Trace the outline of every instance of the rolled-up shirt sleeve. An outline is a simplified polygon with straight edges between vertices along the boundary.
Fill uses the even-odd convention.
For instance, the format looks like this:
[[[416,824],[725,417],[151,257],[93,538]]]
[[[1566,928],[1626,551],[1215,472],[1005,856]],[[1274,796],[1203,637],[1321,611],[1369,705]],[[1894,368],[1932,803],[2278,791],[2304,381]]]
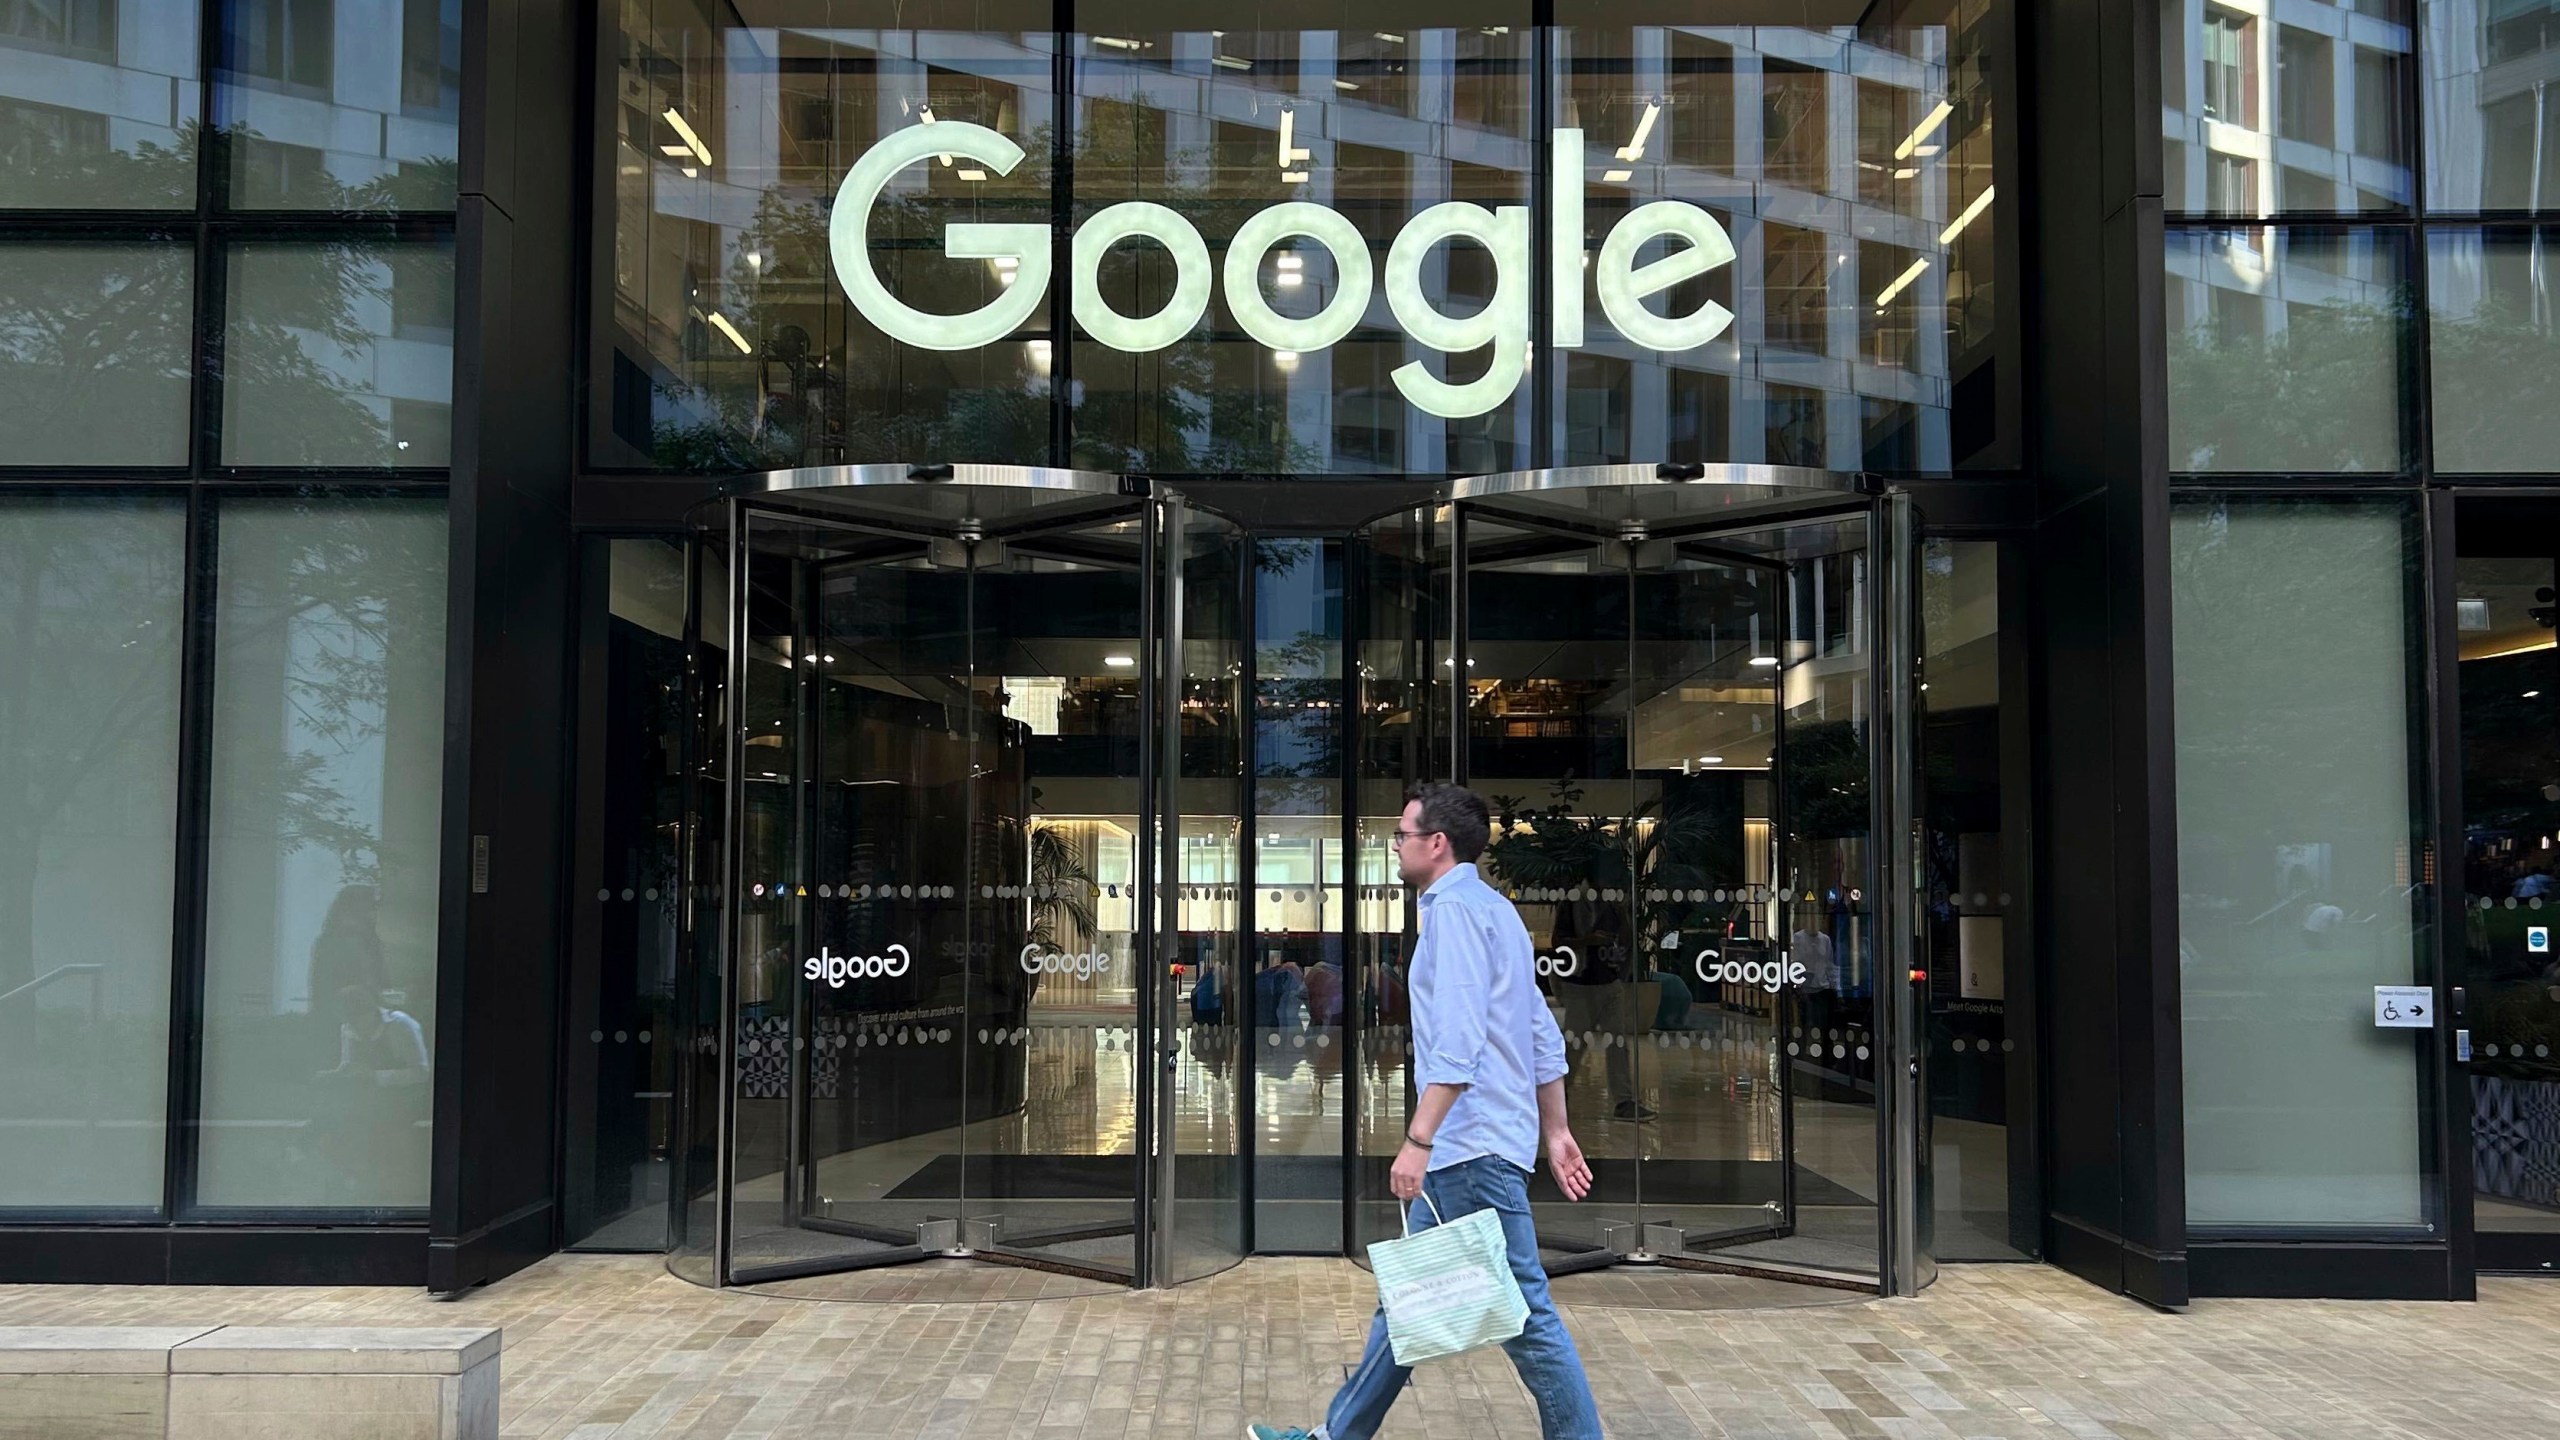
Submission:
[[[1415,1079],[1418,1085],[1445,1084],[1463,1086],[1473,1083],[1485,1040],[1488,1017],[1491,948],[1476,918],[1456,906],[1445,906],[1436,933],[1430,936],[1429,1003],[1416,1006],[1417,1017],[1428,1016],[1430,1028],[1418,1050]]]
[[[1533,990],[1532,995],[1536,1009],[1533,1054],[1535,1084],[1542,1086],[1562,1078],[1568,1073],[1564,1041],[1558,1024],[1544,997]]]

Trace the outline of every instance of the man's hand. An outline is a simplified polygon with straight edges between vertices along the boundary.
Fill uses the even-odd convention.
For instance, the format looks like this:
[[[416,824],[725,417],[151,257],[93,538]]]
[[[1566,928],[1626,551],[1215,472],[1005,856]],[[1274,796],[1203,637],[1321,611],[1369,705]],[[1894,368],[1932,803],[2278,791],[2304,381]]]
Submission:
[[[1391,1168],[1390,1183],[1391,1193],[1399,1200],[1409,1202],[1421,1194],[1428,1163],[1428,1152],[1409,1141],[1401,1146]]]
[[[1552,1174],[1559,1188],[1570,1201],[1579,1201],[1589,1193],[1592,1183],[1592,1172],[1576,1140],[1568,1129],[1559,1128],[1548,1132],[1546,1139],[1547,1156]]]

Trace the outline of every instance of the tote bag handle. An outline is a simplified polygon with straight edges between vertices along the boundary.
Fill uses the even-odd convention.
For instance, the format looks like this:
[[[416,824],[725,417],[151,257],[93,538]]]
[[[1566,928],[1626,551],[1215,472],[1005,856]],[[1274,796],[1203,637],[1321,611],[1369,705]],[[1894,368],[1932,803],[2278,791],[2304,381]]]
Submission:
[[[1435,1226],[1444,1225],[1446,1222],[1425,1190],[1419,1197],[1432,1213]],[[1403,1213],[1403,1232],[1406,1238],[1411,1238],[1414,1233],[1410,1217],[1410,1205]]]

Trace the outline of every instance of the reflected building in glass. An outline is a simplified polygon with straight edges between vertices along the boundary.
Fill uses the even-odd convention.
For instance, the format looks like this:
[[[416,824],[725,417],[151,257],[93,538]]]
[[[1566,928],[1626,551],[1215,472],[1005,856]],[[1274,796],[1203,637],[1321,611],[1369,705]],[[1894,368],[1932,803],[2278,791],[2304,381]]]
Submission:
[[[837,28],[833,11],[798,25],[742,26],[675,1],[623,7],[616,43],[611,329],[598,332],[596,444],[624,463],[681,470],[705,453],[761,464],[853,462],[914,453],[1195,473],[1449,474],[1661,456],[1924,474],[1977,462],[1996,425],[1993,22],[1981,7],[1856,31],[1718,27],[1629,12],[1610,25],[1539,26],[1530,14],[1390,14],[1359,30],[1165,31],[1153,11],[1076,13],[1081,34],[1052,30],[1048,10],[905,15],[897,32]],[[1351,297],[1329,344],[1302,350],[1256,343],[1220,283],[1200,324],[1175,343],[1135,355],[1083,339],[1061,350],[1062,284],[996,345],[940,354],[894,343],[855,311],[829,276],[830,207],[851,160],[895,130],[940,121],[983,125],[1024,144],[1018,167],[936,163],[896,176],[863,236],[890,289],[923,305],[985,304],[1018,282],[1018,261],[952,268],[932,238],[948,223],[1080,225],[1114,204],[1162,204],[1191,219],[1219,264],[1248,219],[1276,204],[1313,203],[1350,220],[1379,276],[1408,217],[1443,202],[1583,218],[1577,234],[1540,219],[1526,264],[1461,245],[1421,262],[1426,302],[1454,315],[1518,311],[1512,344],[1565,351],[1487,410],[1450,420],[1409,407],[1391,372],[1413,362],[1452,382],[1486,374],[1488,340],[1439,352],[1402,333],[1382,284]],[[1714,342],[1669,357],[1616,333],[1586,273],[1623,216],[1664,197],[1704,206],[1731,240],[1732,260],[1674,287],[1656,309],[1683,316],[1713,305],[1734,317]],[[1333,314],[1344,283],[1331,248],[1282,234],[1252,275],[1260,306],[1283,321]],[[1161,248],[1120,245],[1099,260],[1095,293],[1123,315],[1160,309],[1175,278]],[[1553,149],[1559,131],[1579,133],[1579,152]]]

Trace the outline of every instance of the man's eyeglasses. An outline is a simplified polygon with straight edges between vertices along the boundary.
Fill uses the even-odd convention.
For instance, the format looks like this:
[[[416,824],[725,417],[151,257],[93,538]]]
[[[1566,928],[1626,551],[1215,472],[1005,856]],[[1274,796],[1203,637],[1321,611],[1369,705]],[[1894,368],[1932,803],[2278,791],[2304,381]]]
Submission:
[[[1399,829],[1391,833],[1391,841],[1393,846],[1400,849],[1403,844],[1427,835],[1441,833],[1436,831],[1411,831]]]

